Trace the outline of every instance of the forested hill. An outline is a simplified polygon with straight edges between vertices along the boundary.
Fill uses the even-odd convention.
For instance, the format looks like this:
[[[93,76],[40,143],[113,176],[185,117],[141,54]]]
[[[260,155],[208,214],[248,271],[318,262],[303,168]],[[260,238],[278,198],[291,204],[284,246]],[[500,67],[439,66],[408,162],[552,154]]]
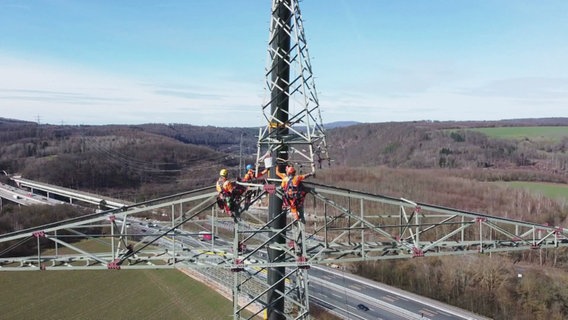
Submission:
[[[213,184],[216,175],[212,173],[222,166],[235,167],[239,160],[234,157],[232,148],[238,148],[241,134],[247,136],[245,129],[231,129],[187,126],[187,131],[173,129],[167,125],[143,125],[71,126],[39,125],[27,122],[0,121],[0,168],[9,173],[17,173],[29,178],[67,187],[104,193],[111,190],[115,196],[127,198],[135,194],[142,194],[149,197]]]
[[[195,126],[183,124],[161,124],[82,126],[51,125],[0,118],[0,169],[29,178],[69,187],[100,192],[106,191],[140,193],[150,196],[213,184],[219,167],[228,167],[236,175],[241,153],[245,163],[253,161],[256,154],[258,128],[221,128],[210,126]],[[385,166],[397,168],[487,168],[539,170],[539,179],[550,181],[566,181],[568,133],[553,140],[546,140],[529,137],[519,140],[491,136],[475,128],[530,126],[568,126],[568,118],[525,119],[484,122],[436,122],[428,121],[361,124],[341,123],[329,127],[327,137],[331,155],[336,166]]]
[[[360,124],[328,131],[328,140],[331,150],[330,152],[337,165],[350,166],[375,166],[384,165],[396,168],[448,168],[461,169],[484,168],[536,170],[544,174],[540,178],[565,181],[568,168],[568,118],[554,118],[552,119],[526,119],[485,122],[403,122]],[[501,128],[510,134],[505,134],[494,128]]]

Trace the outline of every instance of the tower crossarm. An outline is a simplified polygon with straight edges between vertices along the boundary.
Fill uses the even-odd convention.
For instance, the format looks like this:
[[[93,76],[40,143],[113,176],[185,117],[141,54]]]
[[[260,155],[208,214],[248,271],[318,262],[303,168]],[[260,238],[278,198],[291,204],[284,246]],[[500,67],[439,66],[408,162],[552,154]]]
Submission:
[[[98,269],[117,268],[125,262],[132,268],[140,268],[139,262],[144,261],[149,268],[173,267],[175,260],[167,261],[173,253],[155,246],[162,241],[170,242],[169,238],[176,233],[178,228],[186,222],[197,218],[204,211],[211,208],[215,204],[217,192],[212,192],[214,186],[143,202],[126,207],[104,211],[0,235],[0,271],[17,270],[23,266],[54,269]],[[164,214],[170,209],[183,206],[187,208],[182,217],[174,218],[174,213],[168,227],[157,230],[146,230],[152,224],[138,215],[157,214]],[[11,252],[20,250],[22,246],[28,246],[30,241],[36,242],[38,250],[37,256],[10,257]],[[179,260],[211,260],[209,256],[203,259],[200,255],[187,253]],[[93,249],[85,249],[76,240],[89,240],[99,244]]]
[[[323,264],[333,262],[347,262],[461,254],[499,252],[564,247],[568,246],[568,232],[566,228],[551,226],[433,205],[315,183],[306,183],[308,194],[306,201],[305,241],[307,264]],[[0,252],[1,270],[8,270],[10,260],[16,268],[28,264],[46,263],[54,267],[68,264],[85,267],[105,268],[104,263],[121,262],[123,268],[129,268],[127,262],[142,255],[148,260],[159,260],[158,255],[165,252],[156,248],[160,241],[170,237],[184,224],[207,221],[199,218],[214,206],[216,193],[209,191],[192,193],[185,197],[166,198],[137,204],[123,210],[110,210],[84,217],[0,235],[0,242],[13,244]],[[263,222],[251,213],[250,224],[244,222],[240,230],[241,242],[248,245],[247,251],[240,257],[241,261],[259,268],[298,265],[293,251],[288,245],[293,240],[293,232],[283,233],[284,230],[294,230],[294,221],[289,222],[282,230],[271,228],[269,219]],[[131,221],[137,214],[159,211],[182,205],[186,208],[168,227],[156,232],[143,234],[135,230],[123,231],[116,221]],[[176,251],[177,261],[189,262],[189,267],[199,268],[198,262],[216,265],[223,268],[231,268],[234,263],[228,246],[220,243],[210,249],[184,244],[186,250]],[[40,257],[8,257],[11,249],[24,242],[44,239],[67,249],[67,253],[58,255],[44,254]],[[108,249],[89,252],[66,239],[71,237],[91,238],[109,245]],[[268,246],[277,246],[285,258],[271,264],[260,257]],[[105,228],[115,233],[93,234],[92,228]],[[287,240],[282,244],[271,242],[274,238],[284,235]],[[134,244],[134,249],[129,252],[125,249],[128,243]],[[114,242],[103,238],[115,238]],[[145,240],[131,241],[137,238]]]
[[[568,234],[567,229],[473,212],[422,203],[313,183],[306,183],[313,200],[312,208],[308,209],[306,230],[311,259],[311,263],[348,262],[403,258],[512,251],[564,247],[568,246]],[[409,209],[413,214],[406,214]]]

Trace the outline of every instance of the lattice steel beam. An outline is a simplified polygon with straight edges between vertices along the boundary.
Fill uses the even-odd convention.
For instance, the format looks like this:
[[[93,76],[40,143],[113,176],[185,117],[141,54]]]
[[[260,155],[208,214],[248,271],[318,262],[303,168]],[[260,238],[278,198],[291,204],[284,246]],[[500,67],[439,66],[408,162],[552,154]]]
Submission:
[[[329,163],[330,160],[319,105],[300,9],[297,0],[273,0],[266,72],[265,77],[267,90],[271,95],[262,108],[263,114],[267,125],[260,131],[258,145],[257,165],[262,167],[265,157],[275,154],[287,154],[278,160],[294,164],[301,170],[313,172],[324,163]],[[282,102],[287,102],[287,107],[281,107]],[[289,40],[283,39],[287,36]]]

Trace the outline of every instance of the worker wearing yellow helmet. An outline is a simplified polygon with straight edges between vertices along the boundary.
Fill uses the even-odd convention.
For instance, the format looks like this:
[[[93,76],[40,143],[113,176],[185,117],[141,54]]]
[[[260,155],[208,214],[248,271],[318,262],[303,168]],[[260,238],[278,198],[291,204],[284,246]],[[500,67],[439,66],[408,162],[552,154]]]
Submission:
[[[223,191],[223,186],[228,180],[228,170],[224,168],[220,170],[220,171],[218,180],[216,184],[216,188],[219,193],[222,193]]]
[[[228,169],[221,169],[219,173],[219,177],[216,184],[216,188],[218,192],[217,203],[219,207],[223,210],[230,216],[234,218],[236,223],[239,213],[239,206],[238,199],[242,194],[244,192],[244,188],[240,187],[235,181],[231,181],[229,178]]]

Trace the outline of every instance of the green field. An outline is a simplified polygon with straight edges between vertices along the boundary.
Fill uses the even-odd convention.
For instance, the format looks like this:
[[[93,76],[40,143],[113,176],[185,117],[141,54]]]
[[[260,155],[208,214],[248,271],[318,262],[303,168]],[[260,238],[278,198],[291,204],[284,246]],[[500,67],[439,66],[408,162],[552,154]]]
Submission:
[[[543,195],[551,198],[568,200],[568,185],[566,184],[545,183],[535,182],[514,181],[510,182],[499,182],[499,184],[515,188],[528,190],[532,192],[539,193]]]
[[[520,140],[527,139],[534,140],[553,141],[559,141],[564,137],[568,137],[568,127],[498,127],[496,128],[473,128],[468,130],[480,132],[492,138]]]
[[[483,133],[490,137],[495,138],[506,139],[521,140],[526,139],[553,142],[561,141],[561,139],[568,136],[568,127],[564,126],[537,126],[533,127],[505,127],[483,128],[475,128],[469,129]]]
[[[97,319],[169,319],[233,319],[232,302],[181,272],[173,270],[145,270],[61,271],[40,271],[0,272],[0,282],[2,286],[0,293],[1,310],[0,319],[43,319]]]

